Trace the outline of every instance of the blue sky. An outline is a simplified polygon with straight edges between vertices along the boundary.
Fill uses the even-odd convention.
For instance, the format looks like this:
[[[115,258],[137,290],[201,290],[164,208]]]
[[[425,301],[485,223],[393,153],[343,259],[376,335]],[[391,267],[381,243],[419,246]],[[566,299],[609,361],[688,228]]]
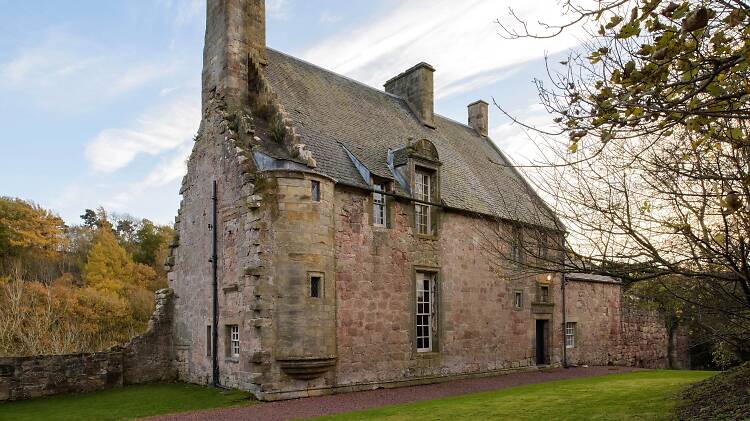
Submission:
[[[0,0],[0,166],[0,195],[26,198],[58,212],[69,223],[76,223],[84,209],[102,206],[109,210],[168,223],[174,218],[179,202],[178,188],[200,118],[200,79],[206,0],[139,0],[117,1]],[[525,40],[508,41],[500,37],[494,20],[507,17],[508,6],[531,19],[560,20],[556,1],[440,0],[354,0],[343,1],[267,0],[267,45],[381,89],[384,81],[423,60],[435,66],[436,112],[465,123],[468,104],[478,99],[493,100],[533,124],[544,125],[550,120],[539,106],[532,78],[544,76],[543,54],[560,54],[578,43],[575,33],[549,41]],[[521,131],[494,109],[490,116],[490,134],[499,146],[520,163],[534,155],[534,146]]]

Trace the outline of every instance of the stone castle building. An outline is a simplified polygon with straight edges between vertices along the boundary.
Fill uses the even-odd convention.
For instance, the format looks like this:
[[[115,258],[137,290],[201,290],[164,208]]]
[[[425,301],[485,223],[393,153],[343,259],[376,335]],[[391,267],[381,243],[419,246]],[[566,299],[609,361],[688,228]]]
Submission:
[[[515,239],[533,239],[541,254],[563,237],[561,225],[488,136],[488,103],[481,101],[468,105],[468,126],[434,113],[433,67],[422,62],[387,81],[383,92],[266,47],[264,0],[208,0],[203,76],[202,121],[180,193],[183,198],[176,226],[178,236],[171,252],[169,281],[174,293],[173,348],[174,368],[182,381],[241,388],[267,400],[438,381],[449,378],[475,376],[568,363],[662,365],[666,351],[664,329],[651,319],[634,317],[624,306],[619,282],[605,278],[569,274],[563,303],[562,275],[554,273],[529,274],[498,262],[483,246],[489,232]],[[525,249],[508,240],[508,254],[520,258]]]

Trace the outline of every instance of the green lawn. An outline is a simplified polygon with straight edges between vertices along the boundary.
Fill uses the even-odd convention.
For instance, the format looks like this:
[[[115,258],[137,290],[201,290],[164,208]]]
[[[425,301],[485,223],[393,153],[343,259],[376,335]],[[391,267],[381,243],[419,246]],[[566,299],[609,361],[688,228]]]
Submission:
[[[186,384],[157,384],[151,385],[134,386],[84,394],[52,397],[5,403],[0,403],[0,420],[26,421],[49,420],[125,420],[155,415],[222,407],[246,405],[253,403],[247,393],[236,391],[227,391]]]
[[[634,372],[595,377],[550,382],[409,404],[398,405],[322,418],[319,420],[367,420],[371,419],[386,420],[509,420],[650,420],[669,419],[669,413],[676,403],[675,394],[685,385],[699,381],[717,373],[711,372],[658,370]]]
[[[669,412],[676,403],[675,394],[682,386],[713,376],[713,372],[659,370],[634,372],[524,386],[417,403],[393,406],[323,418],[334,420],[384,419],[391,420],[461,420],[466,419],[553,420],[640,420],[667,419]],[[134,386],[86,394],[44,398],[18,402],[0,403],[0,420],[24,421],[29,420],[122,420],[155,415],[222,407],[253,404],[246,392],[226,391],[185,384],[156,385]]]

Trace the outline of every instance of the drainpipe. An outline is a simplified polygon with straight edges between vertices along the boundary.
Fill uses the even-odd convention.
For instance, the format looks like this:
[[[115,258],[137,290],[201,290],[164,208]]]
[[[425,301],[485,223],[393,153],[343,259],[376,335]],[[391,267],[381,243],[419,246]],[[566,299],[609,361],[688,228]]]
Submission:
[[[212,222],[210,228],[212,232],[212,253],[210,261],[212,265],[212,349],[212,387],[220,387],[219,377],[218,354],[218,294],[217,259],[218,261],[217,250],[217,183],[215,179],[212,183]]]
[[[567,356],[566,335],[566,287],[567,281],[566,274],[562,273],[561,291],[562,293],[562,322],[563,344],[563,367],[568,368]]]

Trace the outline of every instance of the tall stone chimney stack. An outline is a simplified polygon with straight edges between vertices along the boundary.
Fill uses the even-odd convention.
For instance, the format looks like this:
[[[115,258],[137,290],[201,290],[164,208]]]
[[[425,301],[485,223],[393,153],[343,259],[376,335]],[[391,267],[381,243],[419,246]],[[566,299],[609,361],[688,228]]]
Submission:
[[[386,92],[402,97],[407,101],[412,110],[427,127],[435,128],[434,117],[434,83],[433,74],[436,70],[427,63],[422,62],[386,82],[385,87]]]
[[[482,100],[480,100],[468,105],[468,125],[474,129],[478,134],[484,137],[488,137],[488,103]]]
[[[207,23],[205,36],[204,59],[202,78],[203,89],[202,93],[204,109],[210,92],[223,93],[230,106],[241,107],[249,102],[248,65],[251,56],[262,65],[267,64],[265,17],[265,0],[207,0]]]

